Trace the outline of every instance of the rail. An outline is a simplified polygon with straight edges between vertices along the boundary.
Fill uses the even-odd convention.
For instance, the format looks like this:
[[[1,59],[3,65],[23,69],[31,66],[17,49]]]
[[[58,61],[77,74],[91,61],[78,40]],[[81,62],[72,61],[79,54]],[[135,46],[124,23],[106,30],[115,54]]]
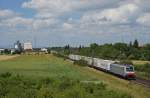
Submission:
[[[136,77],[136,80],[132,80],[130,81],[144,86],[150,88],[150,80],[145,79],[138,77]]]

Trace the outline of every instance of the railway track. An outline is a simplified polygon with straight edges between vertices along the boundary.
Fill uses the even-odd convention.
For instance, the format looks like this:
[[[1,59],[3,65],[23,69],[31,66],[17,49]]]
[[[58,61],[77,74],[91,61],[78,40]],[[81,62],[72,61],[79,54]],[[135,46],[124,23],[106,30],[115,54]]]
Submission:
[[[137,76],[135,80],[130,80],[130,82],[134,83],[145,86],[146,87],[150,88],[150,80],[145,79],[138,77]],[[94,67],[94,69],[105,72],[105,71],[98,68],[96,68]],[[113,74],[114,75],[118,77],[119,78],[123,78],[118,76],[114,74]],[[111,74],[113,73],[109,73],[110,74]],[[90,65],[89,67],[91,67]],[[107,73],[108,75],[108,71]],[[92,67],[92,68],[93,68],[93,67]]]
[[[144,86],[150,88],[150,80],[148,80],[138,77],[136,77],[136,80],[134,80],[130,81]]]

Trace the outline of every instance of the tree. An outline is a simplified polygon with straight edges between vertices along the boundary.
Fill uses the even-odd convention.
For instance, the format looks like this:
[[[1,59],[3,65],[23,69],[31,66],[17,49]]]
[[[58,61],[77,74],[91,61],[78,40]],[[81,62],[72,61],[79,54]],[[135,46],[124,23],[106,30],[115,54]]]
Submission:
[[[97,51],[98,44],[94,43],[90,45],[90,47],[91,55],[94,56]]]
[[[98,44],[94,43],[90,45],[91,50],[92,49],[96,49],[97,46],[98,48]]]
[[[8,49],[5,49],[4,52],[6,54],[10,54],[12,52]]]
[[[133,44],[133,47],[136,48],[140,47],[139,46],[138,40],[136,38]]]
[[[79,53],[80,52],[82,48],[81,44],[78,49]]]
[[[69,44],[65,46],[64,49],[64,54],[70,54],[70,48]]]
[[[70,49],[70,48],[69,44],[65,46],[65,49]]]
[[[127,44],[123,43],[116,43],[115,45],[114,43],[114,48],[122,52],[129,50],[128,49],[128,48]]]
[[[132,41],[130,41],[129,46],[131,49],[132,45]]]

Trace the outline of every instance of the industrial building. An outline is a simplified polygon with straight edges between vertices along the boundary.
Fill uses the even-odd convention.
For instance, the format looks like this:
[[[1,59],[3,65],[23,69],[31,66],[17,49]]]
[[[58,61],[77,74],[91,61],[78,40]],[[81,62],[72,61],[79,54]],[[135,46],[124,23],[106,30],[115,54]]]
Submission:
[[[30,42],[25,42],[24,45],[24,50],[27,51],[32,51],[33,47],[32,49],[32,43]]]
[[[22,50],[22,43],[21,45],[20,41],[16,41],[18,42],[14,43],[14,47],[15,51],[21,52]]]

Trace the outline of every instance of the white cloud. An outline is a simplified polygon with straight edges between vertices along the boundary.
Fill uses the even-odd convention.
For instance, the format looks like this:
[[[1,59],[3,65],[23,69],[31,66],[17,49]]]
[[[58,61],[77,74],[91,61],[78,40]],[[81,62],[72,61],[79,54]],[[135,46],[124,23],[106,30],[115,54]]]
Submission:
[[[46,27],[49,27],[50,29],[50,26],[55,24],[58,23],[58,20],[57,20],[53,18],[48,18],[46,19],[34,19],[33,22],[33,28],[36,29],[42,29]]]
[[[66,23],[63,24],[63,29],[68,30],[72,29],[73,28],[72,24]]]
[[[24,2],[22,5],[22,7],[27,8],[33,9],[37,11],[37,15],[36,16],[48,17],[49,16],[55,16],[53,17],[60,15],[60,14],[64,14],[65,12],[69,12],[79,10],[77,11],[86,10],[91,10],[91,9],[104,7],[108,5],[110,5],[117,4],[115,3],[122,0],[91,0],[93,1],[89,0],[70,0],[72,1],[68,0],[32,0],[30,1]]]
[[[141,10],[145,12],[150,11],[150,5],[149,7],[150,3],[150,0],[123,0],[119,3],[122,4],[127,4],[131,3],[135,4],[139,7],[140,7]]]
[[[4,10],[0,10],[0,19],[1,23],[0,21],[0,26],[5,27],[14,27],[18,25],[30,25],[32,23],[32,19],[27,19],[22,17],[21,14],[19,14],[11,10],[5,9]]]
[[[137,4],[142,10],[148,12],[146,11],[150,11],[150,0],[134,0],[135,4]]]
[[[14,27],[18,25],[29,26],[31,23],[32,25],[32,19],[28,19],[20,17],[16,16],[18,17],[15,17],[3,20],[2,21],[0,24],[2,26]]]
[[[39,14],[42,15],[40,16],[41,18],[34,17],[30,18],[26,18],[22,16],[20,16],[22,15],[14,12],[14,11],[6,9],[2,10],[0,10],[0,27],[10,27],[14,28],[18,26],[23,26],[27,28],[41,29],[42,28],[47,27],[58,22],[55,18],[51,18],[47,17],[49,16],[48,14],[46,19],[45,16],[43,19],[42,16],[43,14]]]
[[[143,15],[136,20],[137,22],[138,23],[145,26],[150,26],[150,13],[147,13]]]
[[[90,43],[95,41],[96,40],[100,42],[105,41],[106,43],[109,39],[111,42],[115,40],[119,40],[118,35],[122,36],[122,33],[126,33],[127,35],[131,35],[132,32],[143,32],[141,33],[142,35],[144,31],[149,33],[150,30],[148,26],[150,25],[149,23],[150,15],[148,14],[143,14],[145,13],[149,13],[150,9],[150,8],[149,4],[150,0],[28,0],[22,4],[23,9],[24,8],[28,8],[28,10],[34,10],[35,12],[33,16],[32,16],[27,13],[22,12],[20,16],[16,11],[6,10],[0,10],[0,24],[1,32],[13,29],[12,32],[14,29],[19,33],[14,34],[15,38],[21,38],[22,34],[18,37],[20,32],[24,33],[24,35],[30,36],[30,32],[34,29],[34,33],[37,37],[41,38],[41,42],[42,44],[44,40],[49,42],[53,39],[54,43],[57,39],[61,46],[64,40],[66,43],[71,42],[73,39],[76,43],[76,41],[80,44],[87,41]],[[20,29],[19,30],[20,26],[26,27],[25,29]],[[31,18],[28,18],[24,17],[23,14],[27,14],[25,15]],[[5,39],[10,35],[6,35]],[[1,26],[5,27],[7,28],[2,28]],[[140,25],[137,24],[142,24]],[[136,36],[131,36],[134,37]],[[61,41],[59,40],[62,39]]]
[[[6,9],[4,10],[0,10],[0,18],[7,18],[17,16],[18,14],[10,10]]]
[[[99,12],[94,12],[96,11],[88,13],[83,16],[82,19],[83,22],[95,23],[100,24],[116,24],[125,23],[129,23],[135,19],[138,15],[140,13],[140,9],[134,4],[128,4],[124,5],[121,5],[121,6],[117,8],[107,9],[104,10]]]

